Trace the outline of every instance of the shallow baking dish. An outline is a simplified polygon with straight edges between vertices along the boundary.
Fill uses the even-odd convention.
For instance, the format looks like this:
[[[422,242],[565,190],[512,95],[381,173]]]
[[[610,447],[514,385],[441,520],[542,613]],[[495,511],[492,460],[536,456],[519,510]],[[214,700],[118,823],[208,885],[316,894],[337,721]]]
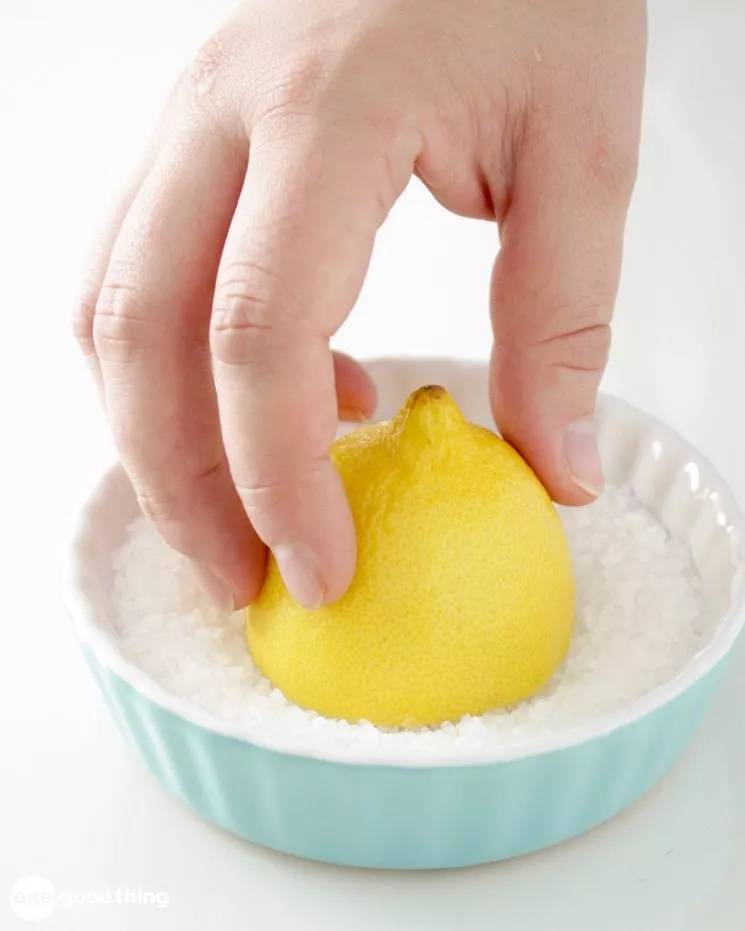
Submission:
[[[488,748],[467,757],[365,759],[361,751],[333,754],[300,752],[286,735],[273,744],[251,736],[250,729],[233,727],[166,691],[121,656],[112,624],[112,557],[138,507],[128,482],[118,465],[105,473],[81,513],[69,548],[65,587],[67,604],[85,655],[123,735],[165,788],[212,822],[251,841],[295,855],[341,864],[386,868],[456,867],[502,859],[551,845],[586,831],[627,807],[665,774],[687,744],[725,667],[727,657],[743,625],[744,519],[725,482],[700,453],[666,426],[617,399],[604,396],[598,409],[599,439],[608,481],[631,487],[638,498],[677,537],[687,542],[702,579],[707,608],[719,618],[713,639],[676,678],[623,709],[558,735],[534,740],[522,747]],[[424,383],[442,383],[452,392],[469,419],[490,425],[484,365],[443,360],[387,359],[368,364],[380,391],[380,416],[390,416],[409,392]]]

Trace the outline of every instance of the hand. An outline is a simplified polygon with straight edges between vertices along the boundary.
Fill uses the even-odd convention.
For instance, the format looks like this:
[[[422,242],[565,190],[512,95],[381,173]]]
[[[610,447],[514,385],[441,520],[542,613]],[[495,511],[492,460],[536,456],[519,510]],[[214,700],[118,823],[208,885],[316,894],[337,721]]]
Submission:
[[[258,0],[244,5],[203,48],[173,90],[155,139],[102,237],[75,317],[76,333],[100,380],[114,437],[143,509],[170,543],[194,560],[209,591],[224,608],[244,605],[257,594],[264,576],[265,544],[272,548],[290,592],[308,607],[335,600],[348,588],[356,565],[354,527],[341,482],[327,455],[339,414],[361,419],[374,410],[375,389],[355,361],[331,353],[328,341],[352,309],[365,275],[376,231],[414,172],[452,212],[498,222],[501,244],[493,272],[491,394],[494,417],[503,433],[528,459],[556,501],[582,505],[603,487],[591,422],[597,387],[606,361],[627,205],[635,178],[645,47],[645,12],[641,0],[541,0],[528,4],[518,0]]]

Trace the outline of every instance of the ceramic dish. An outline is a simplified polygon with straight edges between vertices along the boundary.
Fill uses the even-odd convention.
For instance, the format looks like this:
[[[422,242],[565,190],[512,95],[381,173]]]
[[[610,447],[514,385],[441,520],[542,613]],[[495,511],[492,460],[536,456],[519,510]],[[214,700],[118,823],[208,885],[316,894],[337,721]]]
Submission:
[[[69,550],[65,597],[86,657],[123,735],[165,788],[215,824],[259,844],[304,857],[350,865],[390,868],[429,868],[463,866],[509,857],[557,843],[590,829],[625,808],[661,778],[684,749],[726,664],[726,659],[743,625],[744,520],[725,482],[694,448],[664,425],[622,402],[605,396],[598,409],[600,446],[608,481],[629,487],[675,536],[687,542],[702,579],[707,608],[719,618],[713,639],[673,680],[620,710],[563,733],[535,740],[522,749],[490,747],[464,758],[397,758],[369,761],[362,756],[299,752],[287,735],[272,745],[168,693],[120,654],[112,623],[112,556],[137,512],[136,500],[120,467],[113,467],[101,480],[81,514]],[[471,420],[489,425],[485,366],[442,360],[390,360],[369,363],[380,392],[380,416],[389,417],[409,391],[425,383],[444,383]]]

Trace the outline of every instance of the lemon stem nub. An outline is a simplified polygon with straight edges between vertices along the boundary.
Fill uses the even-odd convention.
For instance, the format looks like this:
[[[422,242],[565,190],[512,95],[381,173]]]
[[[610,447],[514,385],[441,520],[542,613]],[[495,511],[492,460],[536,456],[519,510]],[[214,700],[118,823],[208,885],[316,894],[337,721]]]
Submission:
[[[464,426],[466,422],[455,401],[446,389],[438,385],[426,385],[416,390],[410,395],[394,421],[395,430],[405,439],[412,439],[434,435],[443,436],[457,426]]]

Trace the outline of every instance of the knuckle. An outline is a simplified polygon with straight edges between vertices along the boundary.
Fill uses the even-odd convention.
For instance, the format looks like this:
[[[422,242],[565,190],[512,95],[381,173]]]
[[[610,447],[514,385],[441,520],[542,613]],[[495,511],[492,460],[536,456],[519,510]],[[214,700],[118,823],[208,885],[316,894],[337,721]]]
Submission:
[[[183,475],[169,475],[169,482],[150,480],[138,488],[137,499],[143,515],[153,522],[169,544],[178,550],[187,554],[198,548],[200,537],[203,533],[197,514],[214,513],[227,477],[227,468],[223,460],[202,466],[196,464]]]
[[[148,323],[144,308],[143,300],[131,286],[115,283],[108,283],[103,286],[96,303],[92,326],[92,334],[96,352],[103,361],[118,363],[126,363],[139,359],[149,342],[147,334]]]
[[[266,84],[263,95],[263,105],[258,114],[262,119],[272,116],[278,121],[285,117],[296,117],[300,115],[307,115],[317,110],[322,90],[328,81],[330,66],[327,56],[320,50],[306,51],[283,63],[281,70],[274,73]]]
[[[258,464],[253,468],[232,469],[232,479],[248,515],[294,512],[299,502],[316,492],[330,463],[327,454],[300,456],[295,462],[289,455]]]
[[[602,372],[607,362],[611,338],[611,329],[607,323],[598,323],[571,331],[561,333],[540,343],[539,348],[544,356],[544,363],[560,368],[583,372],[596,373]]]
[[[145,492],[139,492],[136,497],[142,514],[156,526],[159,532],[170,546],[182,553],[189,554],[195,550],[195,535],[191,528],[188,516],[190,512],[188,502],[172,496],[168,497],[163,497]]]
[[[172,89],[165,108],[164,125],[173,146],[190,148],[203,130],[218,135],[228,148],[232,148],[239,159],[245,159],[247,150],[246,122],[240,119],[241,99],[239,91],[243,78],[236,80],[236,66],[240,61],[233,31],[228,27],[224,27],[212,36],[201,46],[181,73]]]
[[[242,262],[231,265],[216,286],[211,327],[211,340],[213,353],[218,360],[230,364],[245,364],[255,360],[257,352],[262,353],[286,343],[296,303],[281,277],[262,265],[252,262]]]
[[[583,293],[568,298],[564,291],[548,293],[542,306],[544,310],[537,320],[537,337],[535,342],[549,342],[554,339],[595,329],[601,330],[610,325],[615,297],[615,292],[611,283],[601,287],[589,288]]]
[[[158,525],[164,520],[168,522],[172,521],[174,516],[174,511],[171,503],[166,503],[163,499],[156,495],[146,492],[140,491],[137,495],[138,504],[144,516]]]
[[[221,32],[217,32],[210,37],[197,51],[183,73],[181,84],[188,92],[192,99],[201,102],[210,97],[216,89],[222,82],[222,77],[227,69],[229,58],[228,44],[225,34]]]
[[[77,300],[73,309],[72,322],[72,333],[82,352],[86,356],[92,355],[95,351],[94,336],[95,298],[85,295]]]
[[[259,510],[266,511],[273,510],[281,506],[287,499],[287,486],[285,482],[275,479],[263,483],[234,475],[234,483],[243,504],[249,514]]]

